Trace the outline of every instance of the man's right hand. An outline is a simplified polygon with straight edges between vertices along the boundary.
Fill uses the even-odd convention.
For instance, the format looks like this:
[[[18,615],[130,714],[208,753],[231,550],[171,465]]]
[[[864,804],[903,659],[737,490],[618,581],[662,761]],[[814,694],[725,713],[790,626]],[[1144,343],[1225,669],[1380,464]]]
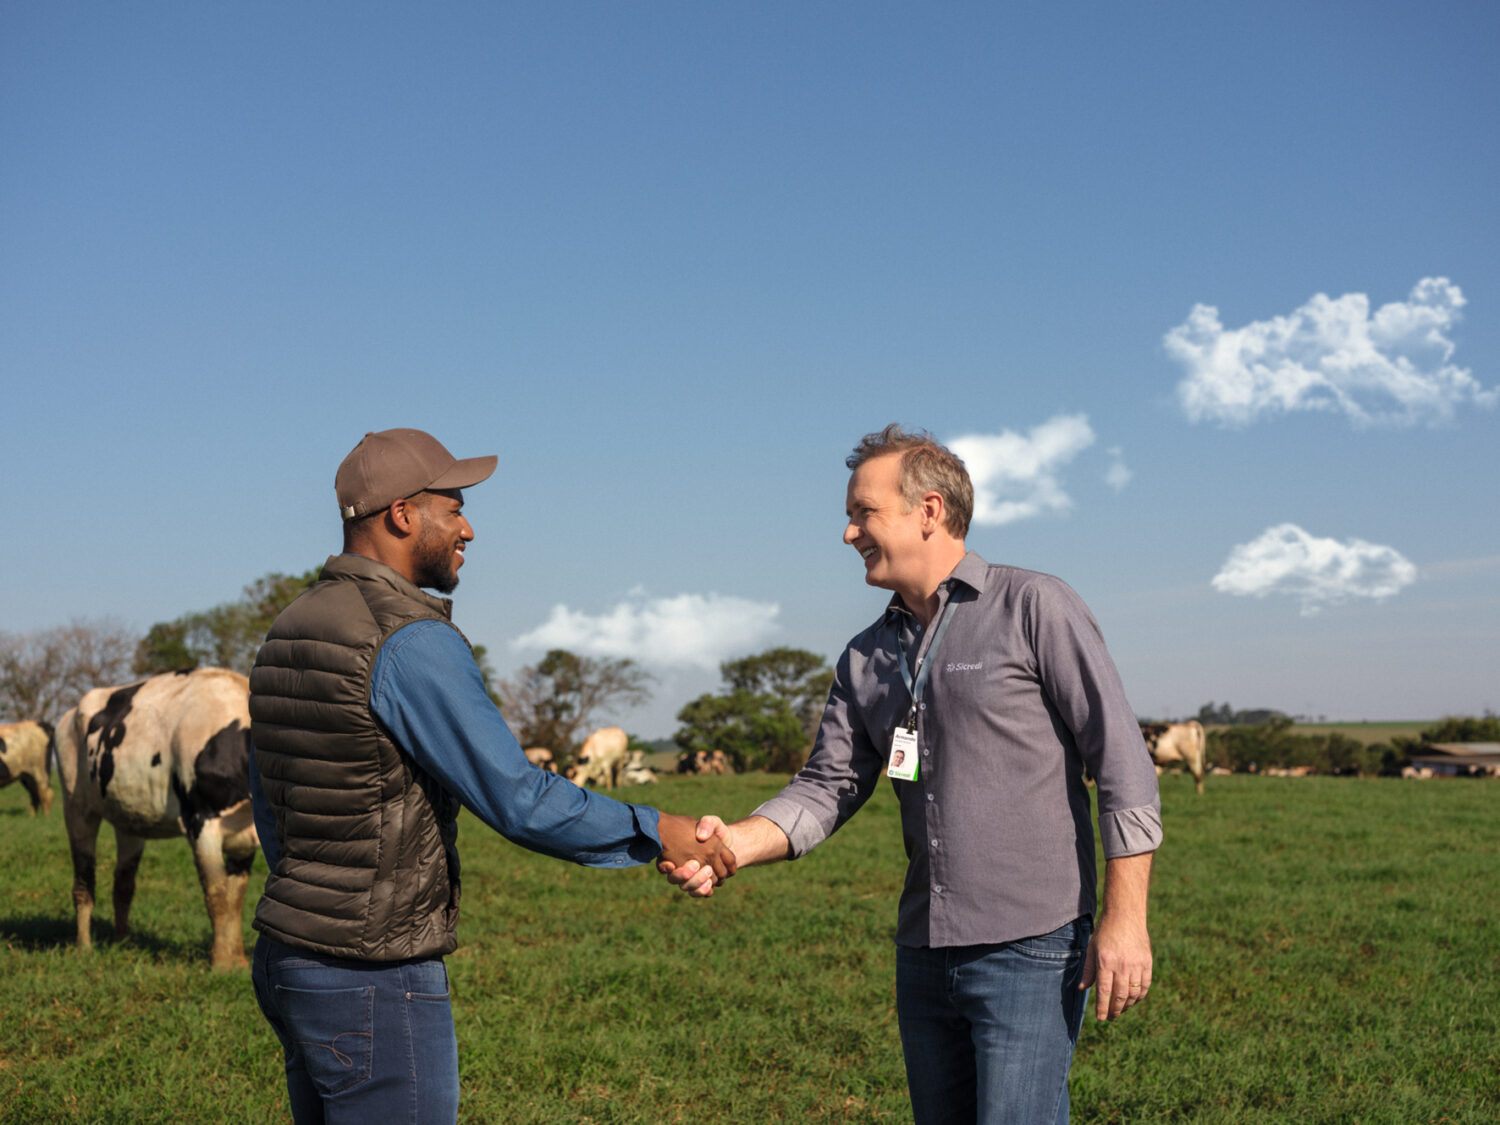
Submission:
[[[699,831],[699,824],[690,817],[676,814],[661,813],[658,828],[662,849],[658,859],[658,869],[666,873],[682,870],[686,864],[692,872],[702,872],[701,884],[706,884],[709,890],[734,874],[737,868],[736,856],[724,836]],[[712,881],[707,876],[712,871]]]
[[[682,864],[671,863],[664,855],[658,864],[658,871],[667,876],[668,881],[693,897],[711,897],[713,890],[722,880],[713,877],[712,868],[693,861]],[[700,844],[716,842],[733,856],[729,827],[718,816],[708,815],[697,821],[695,828],[695,838]]]

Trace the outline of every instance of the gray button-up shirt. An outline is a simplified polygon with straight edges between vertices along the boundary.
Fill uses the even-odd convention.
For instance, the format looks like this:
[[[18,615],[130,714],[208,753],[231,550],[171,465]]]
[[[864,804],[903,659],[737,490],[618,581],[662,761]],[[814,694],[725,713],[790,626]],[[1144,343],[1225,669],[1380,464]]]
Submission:
[[[915,781],[896,781],[909,866],[898,911],[897,944],[940,947],[995,943],[1046,933],[1095,908],[1097,880],[1089,795],[1082,779],[1085,765],[1097,783],[1100,830],[1106,858],[1152,852],[1162,840],[1159,793],[1154,767],[1096,622],[1075,591],[1054,576],[987,563],[970,551],[939,588],[939,611],[925,631],[896,596],[882,618],[852,640],[842,655],[811,758],[781,793],[755,810],[783,829],[797,858],[828,837],[871,796],[889,754],[892,731],[906,722],[914,704],[899,668],[898,644],[904,646],[914,676],[921,661],[934,661],[916,716],[919,771]],[[936,654],[927,651],[944,613],[951,617]]]

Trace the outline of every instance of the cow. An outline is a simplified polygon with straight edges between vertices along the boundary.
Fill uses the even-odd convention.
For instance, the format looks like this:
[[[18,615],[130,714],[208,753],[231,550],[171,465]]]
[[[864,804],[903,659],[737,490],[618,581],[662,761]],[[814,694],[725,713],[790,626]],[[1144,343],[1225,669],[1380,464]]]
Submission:
[[[544,747],[536,747],[523,750],[523,754],[531,764],[546,771],[556,773],[557,767],[552,752]]]
[[[50,746],[54,729],[45,722],[26,721],[0,725],[0,789],[18,780],[27,793],[30,804],[30,815],[35,816],[39,809],[43,815],[49,814],[53,800],[53,793],[50,783]]]
[[[628,759],[621,775],[622,783],[632,785],[643,785],[657,783],[656,771],[644,763],[644,751],[637,749],[629,752]]]
[[[569,771],[568,777],[581,787],[593,781],[611,789],[616,788],[627,758],[628,739],[623,729],[616,725],[595,730],[585,741],[581,749],[574,769]]]
[[[676,771],[680,774],[724,774],[732,772],[728,758],[722,750],[699,751],[684,752],[677,760]]]
[[[203,668],[164,674],[121,686],[92,689],[58,723],[56,742],[66,825],[72,852],[78,949],[90,949],[95,886],[95,848],[102,820],[114,827],[117,844],[113,884],[114,940],[126,937],[137,872],[146,840],[186,835],[191,845],[213,930],[212,967],[219,970],[245,966],[241,913],[258,840],[251,810],[247,773],[250,750],[248,682],[245,676],[223,668]]]
[[[1173,762],[1182,762],[1194,778],[1197,793],[1202,793],[1206,754],[1206,740],[1203,726],[1195,719],[1183,723],[1163,724],[1159,723],[1141,724],[1141,733],[1157,767]]]

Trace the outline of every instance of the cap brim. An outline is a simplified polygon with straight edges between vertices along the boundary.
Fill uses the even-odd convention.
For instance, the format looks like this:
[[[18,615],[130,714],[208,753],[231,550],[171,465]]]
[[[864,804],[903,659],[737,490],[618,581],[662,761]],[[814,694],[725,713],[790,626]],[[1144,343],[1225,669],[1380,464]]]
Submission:
[[[426,486],[426,490],[460,489],[477,485],[491,476],[498,465],[498,455],[456,460],[452,466]]]

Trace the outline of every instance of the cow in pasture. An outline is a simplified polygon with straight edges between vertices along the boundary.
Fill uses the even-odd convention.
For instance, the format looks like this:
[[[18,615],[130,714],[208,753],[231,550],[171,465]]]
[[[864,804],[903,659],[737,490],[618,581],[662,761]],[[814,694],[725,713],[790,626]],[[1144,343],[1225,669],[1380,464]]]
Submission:
[[[1141,732],[1153,759],[1158,767],[1175,762],[1183,763],[1195,779],[1196,792],[1202,794],[1206,755],[1206,738],[1202,724],[1194,719],[1183,723],[1163,724],[1159,723],[1141,724]]]
[[[657,783],[656,771],[644,763],[644,751],[638,749],[629,751],[628,758],[621,775],[621,779],[624,784],[635,785],[643,785]]]
[[[728,757],[722,750],[700,751],[684,752],[677,760],[676,771],[680,774],[716,774],[721,775],[732,772]]]
[[[91,689],[61,720],[55,736],[73,866],[78,948],[91,947],[90,928],[94,904],[96,841],[102,821],[114,826],[118,851],[113,882],[114,939],[126,937],[138,866],[147,839],[186,835],[192,848],[213,929],[212,965],[216,970],[246,965],[242,926],[243,903],[258,840],[251,811],[247,773],[250,750],[248,680],[239,673],[217,667],[167,673],[123,686]]]
[[[531,764],[546,771],[556,773],[557,769],[554,756],[550,750],[544,747],[536,747],[523,750],[523,754]]]
[[[1313,775],[1313,767],[1305,765],[1289,767],[1271,767],[1264,770],[1262,775],[1273,777],[1305,777]]]
[[[569,771],[568,777],[581,787],[590,783],[598,783],[611,790],[617,786],[627,759],[628,739],[623,729],[617,726],[601,728],[589,735],[581,748],[575,768]]]
[[[45,722],[26,721],[0,725],[0,789],[18,780],[28,794],[32,816],[39,810],[45,815],[50,812],[53,796],[50,780],[49,750],[54,728]]]

